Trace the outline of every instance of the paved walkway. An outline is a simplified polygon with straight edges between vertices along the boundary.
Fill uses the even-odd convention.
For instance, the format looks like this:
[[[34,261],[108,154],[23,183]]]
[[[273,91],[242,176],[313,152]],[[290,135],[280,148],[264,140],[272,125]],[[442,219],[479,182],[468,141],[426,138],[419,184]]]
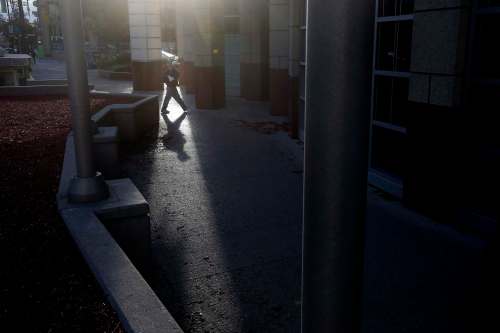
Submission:
[[[266,104],[230,100],[225,110],[195,110],[185,117],[174,101],[169,115],[164,116],[158,133],[141,145],[132,148],[126,162],[126,170],[150,203],[153,221],[153,248],[157,274],[154,284],[157,293],[187,332],[299,332],[302,163],[302,147],[283,132],[266,133],[264,122],[280,123],[281,119],[268,116]],[[465,237],[446,226],[438,225],[402,208],[398,202],[388,200],[374,189],[370,189],[368,209],[363,321],[363,332],[466,332],[473,307],[469,303],[479,291],[483,242]],[[192,96],[187,96],[188,105],[193,105]]]
[[[153,247],[159,274],[156,283],[158,293],[182,325],[196,332],[296,332],[299,324],[299,266],[301,199],[301,165],[277,142],[287,138],[284,132],[266,136],[247,125],[271,120],[282,122],[280,118],[269,119],[262,104],[241,103],[235,100],[230,102],[230,110],[194,111],[185,117],[175,102],[171,101],[170,114],[163,117],[157,140],[146,149],[146,153],[129,156],[127,169],[133,180],[151,204],[153,220]]]

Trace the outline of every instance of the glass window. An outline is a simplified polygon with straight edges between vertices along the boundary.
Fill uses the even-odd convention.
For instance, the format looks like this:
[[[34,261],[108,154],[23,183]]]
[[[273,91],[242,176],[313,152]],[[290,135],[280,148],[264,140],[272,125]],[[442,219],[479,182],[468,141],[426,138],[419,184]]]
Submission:
[[[500,49],[498,46],[498,33],[500,30],[500,18],[496,15],[484,15],[478,18],[476,30],[477,35],[476,39],[475,72],[476,76],[483,78],[500,78]]]
[[[403,21],[398,23],[397,38],[396,61],[396,71],[409,71],[410,67],[411,55],[411,49],[413,26],[413,21]]]
[[[371,167],[395,178],[400,178],[404,173],[405,148],[406,146],[406,135],[402,133],[379,127],[373,125],[372,138],[372,158]]]
[[[377,42],[377,50],[376,69],[392,71],[408,71],[410,66],[411,47],[412,35],[412,21],[401,21],[397,22],[387,22],[379,23],[377,31],[378,35]]]
[[[377,35],[378,33],[377,46],[377,51],[376,68],[382,70],[393,70],[395,61],[395,50],[396,28],[396,24],[392,22],[387,22],[378,24]]]
[[[378,17],[396,16],[388,20],[381,20],[377,22],[377,43],[375,53],[375,70],[385,72],[375,72],[374,83],[372,139],[372,150],[371,167],[395,179],[403,178],[405,168],[404,164],[405,150],[407,137],[405,128],[407,124],[409,81],[407,77],[402,77],[401,73],[408,72],[410,68],[413,25],[412,17],[396,18],[399,16],[412,14],[414,10],[414,0],[378,0]]]
[[[405,15],[413,13],[414,9],[414,0],[379,0],[378,16],[394,16]]]
[[[408,108],[408,92],[409,82],[407,78],[403,78],[380,76],[376,76],[375,81],[374,120],[383,122],[402,127],[406,127],[406,112]]]

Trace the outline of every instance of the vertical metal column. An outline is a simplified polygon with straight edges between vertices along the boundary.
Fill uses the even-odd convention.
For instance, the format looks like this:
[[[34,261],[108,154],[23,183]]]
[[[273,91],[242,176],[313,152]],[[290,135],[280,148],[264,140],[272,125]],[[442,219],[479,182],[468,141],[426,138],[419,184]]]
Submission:
[[[76,157],[77,176],[71,183],[68,195],[71,202],[88,202],[97,201],[106,198],[108,194],[107,188],[101,175],[97,173],[93,159],[92,146],[92,129],[90,115],[90,105],[88,87],[87,68],[84,53],[81,0],[64,0],[62,3],[62,16],[65,56],[69,86],[69,92]]]
[[[44,56],[51,56],[51,41],[50,39],[49,8],[48,0],[40,0],[38,10],[39,14],[38,19],[41,29],[43,46],[44,52]]]
[[[338,332],[347,333],[360,332],[361,326],[362,281],[367,180],[372,59],[374,10],[374,1],[358,0],[308,0],[307,26],[306,123],[304,193],[303,256],[302,297],[302,333]]]

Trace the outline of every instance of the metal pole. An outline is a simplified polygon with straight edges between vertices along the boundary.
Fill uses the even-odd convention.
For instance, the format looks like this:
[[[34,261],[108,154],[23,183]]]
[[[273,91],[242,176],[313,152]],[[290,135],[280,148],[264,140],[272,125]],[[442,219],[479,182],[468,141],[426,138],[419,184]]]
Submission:
[[[39,13],[39,22],[42,36],[42,40],[44,52],[44,56],[51,56],[51,42],[50,38],[49,7],[48,0],[40,0],[38,9]]]
[[[77,177],[74,178],[69,190],[69,200],[75,202],[88,202],[97,201],[106,198],[108,194],[107,188],[100,174],[96,172],[93,159],[92,146],[92,129],[90,115],[90,106],[88,86],[87,70],[84,52],[82,21],[82,12],[80,0],[64,0],[62,3],[62,23],[63,27],[65,56],[69,86],[69,92],[76,157]]]
[[[374,1],[358,0],[308,0],[307,23],[307,69],[305,161],[304,186],[303,261],[302,284],[302,333],[318,333],[327,332],[344,333],[361,332],[362,281],[367,180],[370,108],[374,10]]]

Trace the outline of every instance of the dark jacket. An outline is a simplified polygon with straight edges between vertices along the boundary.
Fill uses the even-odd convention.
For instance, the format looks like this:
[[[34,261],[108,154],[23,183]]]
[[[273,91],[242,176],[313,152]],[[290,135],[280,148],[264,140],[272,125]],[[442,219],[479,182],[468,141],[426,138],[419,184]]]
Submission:
[[[179,85],[178,78],[179,80],[179,74],[177,70],[173,68],[166,71],[166,72],[164,75],[164,81],[167,85],[169,87],[175,87]]]

